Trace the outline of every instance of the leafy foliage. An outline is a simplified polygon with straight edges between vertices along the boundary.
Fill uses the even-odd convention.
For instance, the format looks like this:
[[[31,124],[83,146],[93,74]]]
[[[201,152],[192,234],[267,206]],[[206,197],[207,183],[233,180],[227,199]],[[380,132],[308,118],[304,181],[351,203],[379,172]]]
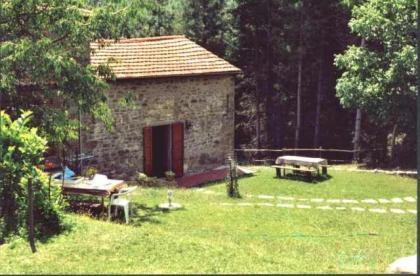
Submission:
[[[105,20],[100,21],[107,24],[102,29],[113,30],[105,35],[111,37],[125,37],[129,38],[134,37],[155,36],[172,34],[176,27],[174,6],[179,8],[182,3],[176,3],[180,1],[160,0],[125,0],[119,1],[107,0],[103,1],[93,0],[88,0],[86,4],[89,6],[108,10],[109,12],[103,14],[109,17]]]
[[[56,0],[44,0],[40,1],[0,1],[0,61],[2,65],[0,69],[0,93],[3,97],[1,104],[6,111],[15,119],[19,114],[19,109],[33,110],[34,118],[31,123],[39,127],[40,133],[53,143],[61,143],[65,140],[70,140],[76,137],[77,120],[73,115],[78,107],[82,111],[106,122],[108,127],[112,127],[111,113],[106,104],[106,98],[103,92],[108,86],[104,80],[97,77],[111,78],[111,73],[103,68],[94,68],[87,64],[89,53],[88,42],[104,37],[114,37],[113,23],[116,17],[109,8],[105,7],[90,10],[86,10],[82,2],[75,0],[60,1]]]
[[[164,186],[164,183],[157,178],[155,177],[150,177],[143,173],[139,172],[138,172],[135,179],[138,185],[145,187],[157,187]]]
[[[385,125],[389,123],[410,124],[415,120],[414,116],[416,91],[415,84],[417,75],[416,66],[415,34],[417,13],[416,0],[388,0],[384,1],[372,0],[353,8],[353,17],[350,22],[351,30],[366,41],[366,47],[352,45],[344,53],[337,56],[335,61],[337,66],[344,71],[337,84],[337,95],[344,107],[359,107],[365,110],[381,125]]]
[[[43,154],[46,149],[47,140],[37,135],[37,129],[28,127],[32,112],[23,112],[21,117],[13,122],[5,112],[1,111],[0,117],[0,217],[2,224],[0,235],[0,242],[6,238],[11,234],[24,234],[26,230],[27,206],[27,185],[29,177],[33,178],[34,196],[34,212],[36,235],[54,234],[60,230],[60,211],[59,206],[55,204],[54,195],[51,201],[48,200],[48,192],[47,188],[48,178],[39,168]],[[52,193],[57,196],[59,193]]]
[[[417,92],[416,87],[417,74],[416,65],[417,61],[415,36],[417,12],[417,0],[370,0],[352,4],[352,18],[349,25],[353,33],[359,36],[364,43],[358,46],[352,45],[342,54],[336,56],[335,65],[344,72],[337,81],[336,90],[341,103],[345,108],[361,108],[367,116],[363,138],[365,146],[379,148],[381,152],[373,152],[371,156],[375,156],[382,162],[387,159],[387,146],[391,143],[391,152],[398,152],[398,164],[404,166],[415,163],[412,145],[415,141],[416,101]],[[397,143],[401,144],[394,150],[395,136],[400,134],[405,138]],[[389,164],[396,163],[395,154],[391,154],[389,158]],[[393,137],[386,138],[392,132]]]
[[[232,60],[244,73],[243,77],[238,78],[236,105],[237,114],[236,118],[238,138],[237,145],[252,146],[258,145],[256,137],[258,120],[260,120],[261,146],[277,148],[293,146],[296,111],[296,94],[299,51],[302,51],[302,132],[301,146],[313,147],[314,115],[316,110],[319,73],[322,66],[322,74],[320,80],[323,97],[323,103],[321,115],[321,145],[325,147],[347,147],[350,141],[350,130],[352,126],[348,111],[342,109],[335,96],[334,83],[336,76],[336,70],[332,64],[333,56],[344,49],[349,39],[347,27],[349,12],[335,1],[276,1],[268,0],[260,1],[248,0],[239,2],[233,11],[234,25],[236,29],[237,40]],[[299,46],[299,35],[301,29],[304,43]],[[330,121],[332,115],[337,121]]]
[[[232,26],[229,23],[229,12],[230,8],[227,4],[225,0],[187,0],[183,15],[184,21],[184,29],[187,36],[192,38],[200,45],[212,52],[220,56],[224,56],[228,47],[227,43]]]
[[[97,169],[93,167],[89,166],[86,169],[85,167],[84,176],[90,179],[92,179],[95,175],[97,173]]]

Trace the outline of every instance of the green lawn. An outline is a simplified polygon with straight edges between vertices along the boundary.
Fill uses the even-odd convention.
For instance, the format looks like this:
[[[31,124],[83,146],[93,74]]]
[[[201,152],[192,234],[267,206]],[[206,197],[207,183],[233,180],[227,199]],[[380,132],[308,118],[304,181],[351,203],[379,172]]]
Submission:
[[[166,200],[166,189],[140,189],[134,197],[138,213],[129,226],[116,222],[110,223],[82,215],[66,214],[66,222],[73,225],[68,231],[43,243],[37,243],[38,253],[32,254],[26,241],[16,240],[0,247],[0,273],[194,273],[269,272],[292,273],[308,272],[347,273],[366,273],[383,272],[389,264],[398,257],[415,254],[417,216],[406,211],[416,209],[416,202],[374,204],[360,202],[365,199],[416,197],[416,180],[408,178],[369,173],[330,171],[332,178],[314,185],[294,180],[275,179],[273,169],[254,166],[257,171],[255,176],[240,179],[239,184],[243,198],[238,200],[228,199],[225,194],[225,183],[220,183],[207,186],[203,189],[175,190],[175,200],[186,207],[182,210],[161,213],[155,206]],[[360,203],[341,203],[310,202],[314,198],[333,199],[355,199]],[[276,207],[278,204],[310,205],[310,209]],[[327,205],[332,208],[346,206],[345,210],[324,210],[315,208]],[[386,213],[374,213],[367,210],[372,208],[386,209]],[[390,213],[391,208],[406,210],[404,214]],[[350,210],[351,206],[365,208],[363,212]]]

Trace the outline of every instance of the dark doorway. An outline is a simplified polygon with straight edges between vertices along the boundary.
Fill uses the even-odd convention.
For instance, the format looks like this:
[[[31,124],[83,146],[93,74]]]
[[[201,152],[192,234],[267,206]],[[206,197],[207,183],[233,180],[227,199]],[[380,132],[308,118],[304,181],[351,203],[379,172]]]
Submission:
[[[171,158],[170,141],[170,125],[165,125],[161,126],[157,126],[152,128],[153,143],[152,146],[152,160],[153,176],[159,177],[163,177],[165,172],[171,170],[171,166],[170,162]]]
[[[183,176],[184,149],[184,123],[178,122],[173,124],[150,127],[145,127],[143,130],[144,161],[143,165],[145,174],[149,176],[163,177],[166,171],[171,171],[175,173],[176,177],[180,177]]]

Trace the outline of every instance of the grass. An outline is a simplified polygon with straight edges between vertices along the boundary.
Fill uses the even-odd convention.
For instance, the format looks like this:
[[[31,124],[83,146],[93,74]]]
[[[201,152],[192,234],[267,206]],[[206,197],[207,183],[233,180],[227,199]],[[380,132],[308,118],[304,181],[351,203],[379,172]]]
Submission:
[[[207,186],[204,190],[190,189],[176,189],[174,201],[186,206],[182,210],[163,212],[155,207],[166,200],[166,189],[141,189],[134,197],[137,214],[129,226],[115,222],[111,223],[92,218],[85,215],[66,214],[66,222],[73,226],[61,235],[50,238],[47,242],[37,243],[38,253],[32,254],[25,240],[14,240],[0,247],[0,273],[224,273],[270,272],[287,273],[366,273],[383,272],[389,264],[398,257],[416,254],[416,215],[404,214],[357,212],[346,210],[293,209],[264,206],[241,206],[236,203],[286,203],[285,199],[258,199],[257,195],[291,196],[302,199],[319,198],[354,199],[407,197],[416,195],[416,183],[414,179],[380,174],[330,171],[332,178],[314,185],[294,180],[275,179],[273,169],[258,166],[256,176],[243,178],[239,182],[242,199],[228,199],[225,194],[225,183],[217,183]],[[350,207],[416,209],[416,203],[405,202],[376,205],[365,203],[340,205]],[[307,202],[314,207],[326,204]],[[221,203],[233,203],[228,207]]]

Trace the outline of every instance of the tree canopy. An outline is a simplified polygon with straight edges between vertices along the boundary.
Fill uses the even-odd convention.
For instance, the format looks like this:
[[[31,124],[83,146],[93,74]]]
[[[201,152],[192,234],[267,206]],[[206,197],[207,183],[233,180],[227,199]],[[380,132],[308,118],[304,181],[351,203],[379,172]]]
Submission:
[[[46,136],[51,144],[76,138],[78,122],[77,108],[101,120],[111,129],[113,121],[111,112],[106,105],[107,80],[112,80],[112,73],[105,65],[94,69],[88,64],[89,42],[105,38],[139,37],[178,34],[184,34],[202,46],[240,67],[245,73],[236,79],[236,147],[257,147],[278,148],[295,146],[295,129],[300,131],[299,147],[331,147],[346,148],[351,147],[355,108],[363,109],[362,132],[366,147],[386,147],[388,135],[396,124],[399,132],[414,139],[416,62],[415,39],[417,4],[416,0],[338,0],[332,1],[286,0],[158,0],[63,0],[4,0],[0,4],[0,81],[1,109],[5,109],[13,118],[17,118],[21,108],[34,111],[33,125],[39,127],[40,134]],[[296,108],[298,101],[302,108]],[[378,125],[382,128],[374,129]]]
[[[379,125],[386,125],[390,123],[409,124],[415,121],[416,80],[417,76],[416,65],[417,59],[415,37],[417,13],[417,0],[371,0],[359,6],[353,7],[352,18],[349,24],[355,34],[366,41],[364,46],[351,45],[343,54],[337,55],[335,63],[343,72],[337,83],[337,95],[344,107],[359,107],[368,112],[369,115],[374,117]]]
[[[0,69],[0,93],[2,97],[1,108],[7,110],[12,116],[17,117],[20,109],[31,109],[34,113],[34,124],[40,127],[41,134],[47,136],[50,141],[60,141],[75,138],[76,134],[77,118],[71,118],[71,110],[78,107],[85,112],[103,120],[110,125],[110,113],[105,102],[106,98],[103,92],[107,85],[104,79],[112,77],[111,72],[105,67],[93,68],[88,64],[89,48],[89,42],[106,37],[112,37],[113,31],[109,27],[112,23],[114,16],[108,7],[103,7],[96,9],[86,9],[81,1],[73,0],[11,1],[7,0],[0,3],[0,61],[2,65]]]

